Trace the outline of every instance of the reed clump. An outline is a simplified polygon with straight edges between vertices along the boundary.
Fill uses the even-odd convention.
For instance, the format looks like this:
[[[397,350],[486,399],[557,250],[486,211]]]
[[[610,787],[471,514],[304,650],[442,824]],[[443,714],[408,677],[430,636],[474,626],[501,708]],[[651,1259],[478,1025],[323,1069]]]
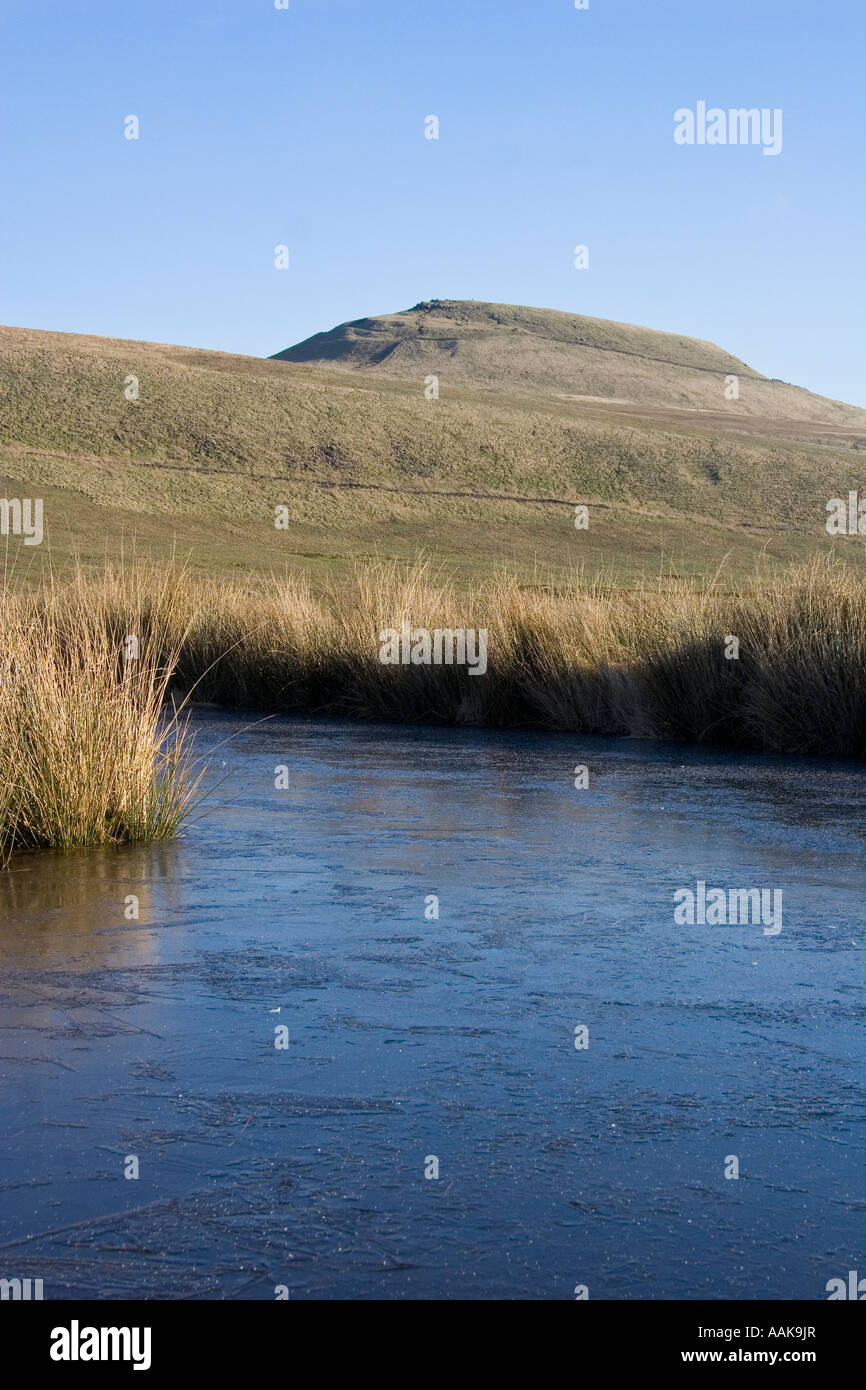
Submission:
[[[169,698],[181,633],[169,612],[166,584],[153,572],[118,586],[89,582],[79,573],[63,584],[50,582],[34,596],[5,591],[0,596],[0,860],[16,849],[67,849],[115,843],[165,839],[174,835],[194,801],[200,777],[192,762],[192,745],[184,716]]]

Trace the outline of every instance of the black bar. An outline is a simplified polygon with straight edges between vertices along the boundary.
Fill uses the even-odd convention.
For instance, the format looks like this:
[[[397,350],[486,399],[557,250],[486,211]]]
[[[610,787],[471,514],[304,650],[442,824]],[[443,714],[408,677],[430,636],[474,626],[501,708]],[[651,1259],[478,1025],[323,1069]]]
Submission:
[[[215,1373],[221,1376],[280,1373],[296,1381],[300,1368],[297,1354],[304,1349],[331,1375],[343,1352],[354,1376],[365,1371],[404,1380],[422,1372],[426,1380],[439,1361],[448,1376],[466,1361],[451,1338],[462,1323],[477,1357],[511,1353],[519,1344],[548,1365],[552,1343],[525,1342],[542,1324],[515,1325],[513,1305],[459,1304],[429,1312],[399,1310],[373,1302],[354,1304],[297,1300],[281,1302],[107,1302],[5,1303],[0,1314],[5,1359],[13,1359],[24,1373],[49,1371],[54,1378],[108,1369],[113,1374],[133,1374],[133,1356],[150,1375]],[[562,1316],[544,1315],[543,1335],[562,1335],[561,1348],[575,1371],[588,1372],[591,1356],[599,1374],[637,1371],[646,1376],[711,1365],[727,1368],[806,1366],[825,1378],[850,1366],[863,1344],[864,1318],[832,1303],[788,1301],[751,1303],[586,1300]],[[130,1353],[128,1360],[52,1360],[51,1351],[102,1349],[87,1329],[130,1329],[129,1341],[117,1338],[118,1351]],[[423,1336],[421,1366],[408,1362],[397,1338],[402,1332]],[[109,1335],[104,1348],[110,1357],[114,1345]]]

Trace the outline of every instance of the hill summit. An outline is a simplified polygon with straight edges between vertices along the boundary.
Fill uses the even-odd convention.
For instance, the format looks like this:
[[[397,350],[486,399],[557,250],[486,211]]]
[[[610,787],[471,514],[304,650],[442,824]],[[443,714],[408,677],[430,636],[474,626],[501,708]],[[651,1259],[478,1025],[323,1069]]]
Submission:
[[[570,397],[700,411],[728,410],[736,414],[864,427],[866,412],[766,377],[714,343],[666,332],[554,310],[495,303],[433,299],[398,313],[350,321],[273,355],[276,360],[384,374],[405,379],[437,375],[445,389],[449,383],[518,396]]]

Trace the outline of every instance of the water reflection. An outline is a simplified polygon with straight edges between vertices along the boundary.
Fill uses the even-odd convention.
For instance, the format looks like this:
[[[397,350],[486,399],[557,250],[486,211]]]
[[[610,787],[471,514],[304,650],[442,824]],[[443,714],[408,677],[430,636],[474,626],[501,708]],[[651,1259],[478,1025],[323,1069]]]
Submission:
[[[180,871],[186,849],[181,841],[154,845],[109,847],[64,854],[29,853],[14,855],[8,870],[0,873],[0,963],[4,967],[57,963],[82,970],[155,961],[159,935],[148,929],[183,911],[183,877]]]

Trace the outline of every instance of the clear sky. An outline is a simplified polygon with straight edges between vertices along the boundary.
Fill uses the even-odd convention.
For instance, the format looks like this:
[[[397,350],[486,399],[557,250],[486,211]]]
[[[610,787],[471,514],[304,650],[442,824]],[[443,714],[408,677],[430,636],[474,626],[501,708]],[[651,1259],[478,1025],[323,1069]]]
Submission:
[[[866,406],[863,249],[866,230],[866,4],[861,0],[596,0],[579,12],[571,0],[292,0],[286,12],[269,0],[0,0],[1,323],[179,343],[265,355],[345,320],[399,310],[427,298],[475,298],[571,310],[714,340],[765,373]],[[783,151],[767,157],[760,147],[674,144],[674,112],[703,100],[711,107],[782,108]],[[573,247],[589,245],[589,270],[574,269]],[[277,244],[290,247],[290,269],[273,268]],[[124,138],[124,117],[139,116],[140,139]],[[426,116],[439,116],[440,139],[424,139]]]

